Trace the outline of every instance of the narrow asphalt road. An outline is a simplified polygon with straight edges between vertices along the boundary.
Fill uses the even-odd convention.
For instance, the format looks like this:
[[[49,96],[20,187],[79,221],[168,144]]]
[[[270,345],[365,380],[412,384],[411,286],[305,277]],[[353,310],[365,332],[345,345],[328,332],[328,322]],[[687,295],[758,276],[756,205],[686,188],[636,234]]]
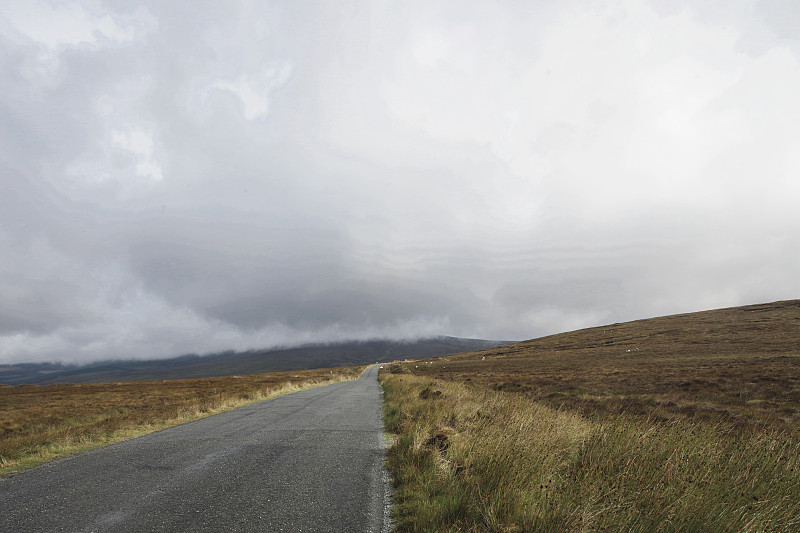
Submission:
[[[386,483],[383,468],[384,448],[377,367],[371,367],[359,380],[320,387],[276,398],[44,465],[0,481],[0,532],[232,532],[385,532]]]

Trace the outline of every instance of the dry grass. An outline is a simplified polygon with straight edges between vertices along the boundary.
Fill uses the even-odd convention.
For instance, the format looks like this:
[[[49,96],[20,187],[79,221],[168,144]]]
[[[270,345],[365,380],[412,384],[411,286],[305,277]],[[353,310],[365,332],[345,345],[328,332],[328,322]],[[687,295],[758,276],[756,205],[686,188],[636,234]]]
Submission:
[[[595,416],[604,413],[637,413],[650,418],[690,418],[700,421],[725,420],[741,426],[759,425],[763,427],[800,429],[800,300],[656,318],[594,328],[551,336],[484,351],[425,360],[407,368],[416,374],[436,378],[480,383],[494,389],[521,393],[552,406],[573,409]]]
[[[631,322],[558,335],[486,351],[393,365],[383,375],[387,427],[398,435],[388,455],[396,480],[396,517],[399,531],[800,531],[800,341],[800,302],[794,301]]]
[[[637,416],[619,415],[594,421],[573,412],[554,409],[516,393],[501,392],[463,383],[441,381],[403,374],[385,376],[387,425],[399,436],[389,452],[389,466],[397,479],[395,516],[398,531],[436,532],[441,531],[502,532],[529,531],[623,531],[627,532],[676,531],[797,531],[800,526],[800,441],[778,432],[733,432],[729,426],[682,421],[657,424]]]
[[[333,369],[322,369],[197,379],[84,384],[0,386],[0,475],[4,475],[54,459],[227,410],[282,394],[333,382],[357,378],[365,367],[344,367]]]

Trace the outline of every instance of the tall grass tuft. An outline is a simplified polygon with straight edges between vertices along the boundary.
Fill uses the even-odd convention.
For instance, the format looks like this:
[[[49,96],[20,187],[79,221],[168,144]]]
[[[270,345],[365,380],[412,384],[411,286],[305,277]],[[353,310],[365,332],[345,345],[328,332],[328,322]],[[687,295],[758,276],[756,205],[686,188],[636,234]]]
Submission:
[[[796,434],[683,419],[663,420],[621,413],[594,418],[550,407],[519,393],[496,391],[485,387],[404,374],[382,374],[387,429],[397,434],[387,460],[395,479],[395,518],[398,531],[540,532],[597,531],[653,532],[664,531],[799,531],[800,527],[800,447]]]

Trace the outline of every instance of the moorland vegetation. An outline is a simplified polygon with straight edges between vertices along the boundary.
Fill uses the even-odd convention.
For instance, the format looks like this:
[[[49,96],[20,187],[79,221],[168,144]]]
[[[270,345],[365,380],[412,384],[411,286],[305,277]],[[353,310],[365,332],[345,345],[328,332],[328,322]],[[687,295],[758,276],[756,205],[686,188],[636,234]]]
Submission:
[[[398,531],[520,532],[525,531],[800,531],[800,301],[781,302],[648,319],[560,334],[484,351],[388,365],[383,371],[385,423],[395,438],[387,457],[396,482],[394,516]]]
[[[324,384],[357,378],[365,370],[363,366],[243,375],[211,378],[104,383],[0,386],[0,476],[41,464],[48,461],[214,414],[280,395]]]

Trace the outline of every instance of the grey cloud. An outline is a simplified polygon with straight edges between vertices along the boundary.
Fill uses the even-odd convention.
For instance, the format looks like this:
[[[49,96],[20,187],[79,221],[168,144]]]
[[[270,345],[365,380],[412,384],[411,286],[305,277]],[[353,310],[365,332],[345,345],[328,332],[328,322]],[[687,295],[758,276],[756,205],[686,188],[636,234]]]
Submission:
[[[518,339],[611,321],[797,296],[800,240],[797,129],[800,124],[798,34],[785,24],[794,9],[782,4],[615,2],[595,4],[474,3],[333,4],[192,2],[190,9],[175,2],[75,2],[61,17],[68,26],[46,33],[19,18],[17,9],[68,9],[58,4],[15,3],[0,31],[0,295],[0,362],[160,356],[377,336],[399,338],[438,334]]]

